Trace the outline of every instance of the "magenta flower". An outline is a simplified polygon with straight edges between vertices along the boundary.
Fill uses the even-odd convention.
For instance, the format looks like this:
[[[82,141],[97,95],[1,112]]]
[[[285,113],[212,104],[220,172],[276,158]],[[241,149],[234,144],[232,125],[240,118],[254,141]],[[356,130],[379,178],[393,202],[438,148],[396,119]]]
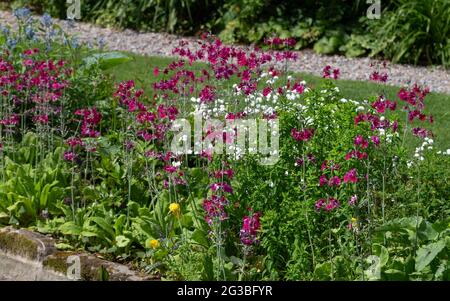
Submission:
[[[388,74],[386,73],[380,73],[376,71],[375,70],[372,74],[371,72],[369,79],[373,81],[382,82],[384,83],[387,82],[388,78]]]
[[[266,87],[263,89],[263,93],[264,97],[266,97],[272,92],[272,88],[268,87]]]
[[[358,179],[357,178],[357,170],[355,169],[351,169],[351,170],[347,172],[344,176],[344,183],[350,182],[353,183],[357,183]]]
[[[308,128],[301,131],[296,130],[295,128],[291,130],[291,136],[297,141],[303,141],[305,142],[310,140],[314,135],[315,130],[311,128]]]
[[[229,203],[227,199],[223,196],[218,196],[214,195],[209,199],[205,199],[203,203],[203,208],[206,212],[206,214],[205,219],[208,224],[211,225],[215,222],[221,222],[227,219],[228,217],[227,212],[226,214],[225,208]]]
[[[326,175],[321,175],[319,179],[319,186],[323,186],[328,183],[328,179],[327,179]]]
[[[332,69],[332,67],[328,65],[326,66],[325,66],[322,72],[322,77],[325,78],[329,78],[338,79],[340,74],[340,70],[338,69]]]
[[[380,144],[380,140],[378,136],[372,136],[372,138],[371,138],[374,145],[378,146]]]
[[[357,195],[353,195],[348,202],[349,205],[352,206],[356,204],[358,200],[358,199]]]
[[[244,216],[243,220],[243,224],[241,229],[240,232],[240,236],[241,242],[245,245],[249,246],[258,243],[257,236],[258,232],[260,228],[260,219],[261,213],[257,212],[252,215],[246,216]]]
[[[223,170],[217,171],[214,173],[214,177],[217,179],[221,179],[225,177],[229,178],[227,179],[232,179],[234,174],[232,169],[226,169],[228,170]]]
[[[423,139],[423,138],[428,137],[431,133],[431,131],[429,131],[424,128],[413,128],[412,133],[413,131],[413,135],[419,137]]]
[[[338,200],[334,198],[330,198],[328,201],[328,203],[324,198],[320,199],[316,202],[315,207],[316,211],[324,210],[328,212],[329,212],[339,207],[340,205],[340,204]]]
[[[339,201],[333,198],[330,198],[330,199],[326,205],[325,206],[325,210],[329,212],[330,211],[331,211],[339,207],[340,205]]]
[[[315,209],[318,211],[320,211],[323,207],[326,202],[326,200],[324,199],[319,199],[315,204]]]
[[[73,162],[76,158],[76,154],[73,152],[65,152],[64,155],[64,160],[71,162]]]
[[[232,194],[233,193],[233,189],[232,188],[228,183],[224,182],[220,183],[215,183],[210,186],[211,190],[215,192],[219,190],[223,190],[224,192]]]
[[[206,86],[201,90],[200,95],[200,101],[203,103],[209,103],[213,101],[215,97],[215,95],[214,88],[211,86]]]
[[[337,176],[335,176],[330,179],[328,184],[330,187],[335,186],[339,186],[341,183],[341,181],[339,177]]]
[[[354,141],[354,145],[356,146],[359,146],[364,149],[368,147],[368,141],[364,139],[361,135],[360,135],[356,136],[356,137]]]

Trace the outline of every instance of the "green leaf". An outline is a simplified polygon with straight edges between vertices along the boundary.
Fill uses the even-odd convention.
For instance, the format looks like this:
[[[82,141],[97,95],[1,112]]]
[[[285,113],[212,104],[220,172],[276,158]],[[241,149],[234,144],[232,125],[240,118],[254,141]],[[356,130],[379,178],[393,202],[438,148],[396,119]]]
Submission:
[[[105,219],[100,217],[94,217],[90,218],[90,220],[97,224],[100,228],[108,234],[110,238],[114,238],[115,236],[115,234],[113,230],[113,226]]]
[[[96,64],[103,70],[106,70],[114,67],[128,62],[132,60],[133,59],[129,56],[123,53],[119,52],[108,52],[106,53],[98,53],[88,57],[84,59],[84,61],[87,67],[90,67]]]
[[[379,258],[379,263],[380,267],[382,267],[386,265],[389,259],[389,253],[387,249],[382,245],[378,244],[373,244],[372,249],[373,247],[374,252]]]
[[[330,280],[331,278],[331,264],[328,262],[324,262],[326,263],[317,264],[315,269],[314,271],[314,275],[317,279],[322,280]]]
[[[59,250],[73,250],[74,248],[74,247],[68,244],[62,243],[58,243],[54,245],[56,246],[55,247]]]
[[[101,266],[98,271],[98,275],[99,281],[108,281],[109,279],[109,274],[106,268],[102,266]]]
[[[122,235],[120,235],[116,237],[116,244],[119,248],[123,248],[127,247],[130,243],[131,242],[130,239]]]
[[[63,234],[66,235],[80,235],[82,231],[82,228],[74,223],[75,222],[67,222],[65,223],[59,227],[59,231]]]
[[[430,244],[420,248],[417,252],[416,262],[415,267],[416,271],[420,272],[421,271],[427,266],[428,266],[435,257],[445,248],[446,244],[444,240],[440,240],[440,241],[433,243]]]
[[[394,269],[390,269],[383,272],[387,280],[396,281],[402,281],[407,280],[407,278],[404,272],[399,270]]]
[[[244,263],[245,262],[241,259],[234,256],[231,256],[230,259],[231,262],[235,265],[239,267],[242,267]]]
[[[191,238],[197,243],[207,248],[209,244],[208,240],[204,232],[205,231],[199,230],[201,229],[196,229],[193,233]]]
[[[126,220],[126,215],[122,214],[117,219],[114,225],[115,233],[117,235],[122,234],[123,232],[123,228],[125,224]]]

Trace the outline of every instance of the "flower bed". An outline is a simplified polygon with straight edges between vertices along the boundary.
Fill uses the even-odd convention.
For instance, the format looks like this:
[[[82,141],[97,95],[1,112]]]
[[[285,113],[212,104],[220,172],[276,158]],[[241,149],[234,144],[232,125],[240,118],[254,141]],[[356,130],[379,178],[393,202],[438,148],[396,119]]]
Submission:
[[[0,223],[30,227],[60,238],[59,249],[68,250],[82,248],[121,262],[130,262],[147,273],[159,274],[168,279],[209,280],[295,280],[448,279],[449,230],[448,175],[449,151],[433,150],[434,135],[427,127],[435,120],[424,111],[428,89],[417,85],[402,88],[395,99],[388,99],[383,91],[364,100],[345,100],[333,82],[339,78],[339,68],[324,66],[325,85],[313,88],[301,79],[287,72],[287,65],[297,57],[290,50],[294,40],[277,38],[266,41],[270,50],[239,49],[224,45],[216,37],[206,34],[193,51],[188,43],[181,43],[173,52],[181,57],[164,68],[153,68],[153,84],[146,93],[131,80],[115,85],[103,70],[129,59],[117,53],[94,53],[59,30],[46,15],[37,25],[26,11],[18,11],[20,29],[16,34],[6,30],[0,38],[3,49],[0,61],[0,163],[2,167],[0,186]],[[383,82],[388,80],[382,66],[376,66],[370,79]],[[419,146],[414,155],[407,153],[406,138],[414,139]]]

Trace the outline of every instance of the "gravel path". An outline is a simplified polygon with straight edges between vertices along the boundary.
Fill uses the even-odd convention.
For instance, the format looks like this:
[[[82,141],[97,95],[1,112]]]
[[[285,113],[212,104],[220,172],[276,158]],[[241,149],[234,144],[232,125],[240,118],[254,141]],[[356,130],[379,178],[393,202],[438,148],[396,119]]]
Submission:
[[[66,30],[76,34],[81,41],[94,41],[102,37],[110,50],[130,51],[139,54],[157,56],[172,56],[171,52],[181,39],[194,41],[194,38],[182,38],[178,36],[162,33],[141,33],[129,30],[122,31],[101,27],[86,23],[76,22],[74,26],[69,29],[66,21],[58,21]],[[341,79],[364,80],[368,80],[368,76],[371,72],[370,64],[379,62],[368,58],[348,58],[339,55],[327,56],[319,55],[310,50],[298,51],[299,58],[295,63],[291,64],[291,70],[320,75],[324,66],[329,65],[340,69],[341,75]],[[450,94],[450,70],[445,71],[442,67],[418,67],[407,65],[389,64],[389,74],[390,78],[388,84],[399,86],[407,85],[415,82],[430,87],[431,91]],[[11,12],[4,11],[0,11],[0,18],[1,24],[15,24],[15,18]]]

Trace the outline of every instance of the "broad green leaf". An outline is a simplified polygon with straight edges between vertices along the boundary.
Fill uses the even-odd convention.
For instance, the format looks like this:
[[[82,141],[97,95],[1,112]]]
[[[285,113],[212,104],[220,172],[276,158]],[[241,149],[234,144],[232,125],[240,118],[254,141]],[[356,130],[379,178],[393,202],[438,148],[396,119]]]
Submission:
[[[113,226],[109,223],[106,220],[106,219],[99,217],[91,217],[90,220],[97,224],[101,229],[107,233],[109,237],[113,239],[115,236],[115,234],[113,230]]]
[[[193,233],[191,237],[193,241],[194,241],[199,244],[207,248],[209,244],[208,240],[205,234],[202,230],[198,229],[196,229]]]
[[[59,229],[60,232],[66,235],[80,235],[82,230],[82,228],[74,223],[75,222],[66,222],[66,223],[60,226]]]
[[[131,242],[130,239],[122,235],[120,235],[116,237],[116,244],[119,248],[123,248],[127,247],[130,243]]]
[[[387,280],[396,281],[402,281],[407,280],[407,277],[404,272],[399,270],[394,269],[390,269],[383,272]]]
[[[417,250],[416,262],[415,267],[416,271],[420,272],[421,271],[427,266],[428,266],[435,257],[445,248],[446,244],[444,240],[443,239],[439,241],[425,246]]]
[[[101,69],[106,70],[124,63],[131,61],[132,59],[131,57],[123,53],[119,52],[108,52],[106,53],[98,53],[90,56],[84,59],[84,61],[87,67],[91,67],[93,65],[98,64]]]
[[[126,215],[122,214],[117,219],[114,226],[116,236],[122,233],[123,231],[123,227],[126,221]]]
[[[315,269],[314,272],[314,276],[319,280],[330,280],[331,278],[331,264],[328,262],[324,262],[326,263],[317,264]]]

